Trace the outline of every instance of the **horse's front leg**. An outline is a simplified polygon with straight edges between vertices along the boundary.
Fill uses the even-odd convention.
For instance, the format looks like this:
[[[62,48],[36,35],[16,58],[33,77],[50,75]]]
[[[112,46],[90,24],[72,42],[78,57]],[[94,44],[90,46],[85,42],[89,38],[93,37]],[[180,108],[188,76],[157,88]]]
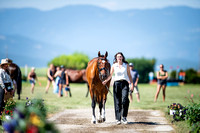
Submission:
[[[103,100],[103,106],[102,115],[103,123],[106,119],[105,114],[105,106],[106,100]]]
[[[99,112],[98,119],[98,123],[102,123],[103,122],[102,117],[102,110],[103,104],[102,100],[99,104]]]
[[[91,123],[94,124],[96,124],[95,108],[96,104],[94,97],[92,99],[92,106],[91,104],[92,108],[92,113],[93,111],[92,119]]]

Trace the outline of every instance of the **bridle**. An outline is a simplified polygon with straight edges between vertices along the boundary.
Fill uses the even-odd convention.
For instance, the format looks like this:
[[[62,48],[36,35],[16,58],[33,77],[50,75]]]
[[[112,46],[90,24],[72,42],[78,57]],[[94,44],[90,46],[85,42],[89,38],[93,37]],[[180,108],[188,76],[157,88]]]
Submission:
[[[102,77],[101,72],[103,70],[105,70],[107,75],[109,75],[109,69],[105,68],[106,67],[100,68],[99,67],[99,63],[100,65],[99,60],[101,60],[107,62],[105,60],[107,59],[99,58],[98,59],[97,63],[98,61],[97,65],[99,76],[100,81],[103,82],[103,79],[100,77]],[[111,96],[112,94],[107,85],[105,85],[106,89],[110,92]]]
[[[100,63],[99,60],[102,60],[103,63],[107,61],[104,61],[107,59],[99,58],[98,57],[98,62],[97,66],[99,75],[99,79],[102,81],[104,80],[100,77],[102,77],[101,72],[103,70],[104,70],[107,72],[105,73],[109,75],[109,71],[106,67],[100,68],[99,67]]]

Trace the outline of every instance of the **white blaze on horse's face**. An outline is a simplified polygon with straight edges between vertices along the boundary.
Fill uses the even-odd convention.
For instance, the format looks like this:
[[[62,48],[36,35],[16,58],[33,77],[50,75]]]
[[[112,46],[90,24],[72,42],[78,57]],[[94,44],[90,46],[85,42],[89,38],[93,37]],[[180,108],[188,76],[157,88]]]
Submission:
[[[105,59],[101,58],[102,59],[99,59],[98,65],[99,75],[101,80],[104,80],[107,76],[107,69],[109,68],[106,68],[106,63],[107,63]]]

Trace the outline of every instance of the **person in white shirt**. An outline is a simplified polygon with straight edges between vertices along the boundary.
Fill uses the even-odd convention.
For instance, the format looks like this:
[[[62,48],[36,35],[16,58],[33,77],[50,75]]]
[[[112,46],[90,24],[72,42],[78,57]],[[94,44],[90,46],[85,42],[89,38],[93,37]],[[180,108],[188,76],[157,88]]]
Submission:
[[[128,99],[129,91],[129,85],[128,81],[132,82],[131,83],[131,87],[130,90],[133,91],[133,83],[132,78],[130,73],[130,69],[127,61],[126,61],[124,56],[122,52],[118,52],[114,57],[114,62],[111,68],[111,70],[110,74],[107,79],[102,82],[103,86],[104,85],[112,78],[113,73],[115,74],[114,79],[113,89],[115,112],[115,116],[117,123],[117,124],[121,124],[121,120],[123,124],[128,124],[127,119],[129,104],[129,97]]]
[[[7,72],[7,69],[9,64],[8,59],[3,59],[1,60],[0,69],[0,114],[3,110],[4,105],[5,107],[4,102],[4,94],[6,94],[10,92],[13,97],[14,94],[13,83],[10,76]]]

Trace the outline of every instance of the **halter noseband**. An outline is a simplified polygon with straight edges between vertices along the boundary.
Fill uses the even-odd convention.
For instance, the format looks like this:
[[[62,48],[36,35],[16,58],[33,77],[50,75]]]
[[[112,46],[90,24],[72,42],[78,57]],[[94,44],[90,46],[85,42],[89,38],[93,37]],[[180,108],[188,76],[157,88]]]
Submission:
[[[101,72],[103,70],[105,70],[107,74],[109,74],[109,70],[104,67],[100,69],[99,66],[99,60],[101,60],[105,61],[105,59],[99,58],[98,57],[98,62],[97,66],[99,75],[99,79],[102,81],[101,75],[102,77]]]

